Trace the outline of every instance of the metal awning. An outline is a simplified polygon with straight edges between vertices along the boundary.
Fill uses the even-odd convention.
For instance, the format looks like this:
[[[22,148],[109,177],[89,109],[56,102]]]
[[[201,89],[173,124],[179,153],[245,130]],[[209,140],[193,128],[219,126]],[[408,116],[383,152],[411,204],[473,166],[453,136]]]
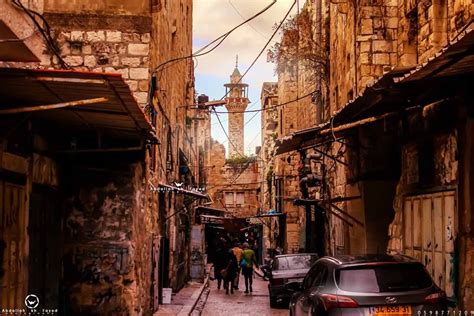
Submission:
[[[197,211],[204,212],[215,213],[222,214],[220,213],[227,214],[231,214],[232,212],[222,209],[215,208],[206,206],[196,206],[195,209]]]
[[[420,65],[408,73],[402,78],[396,81],[407,82],[430,77],[433,78],[438,78],[466,73],[473,72],[474,58],[474,22],[471,22],[456,38],[451,41],[449,45],[445,47],[424,63]]]
[[[276,140],[276,144],[277,148],[276,151],[276,155],[296,150],[307,146],[318,136],[318,132],[329,125],[329,123],[325,123],[314,127],[300,130],[295,132],[290,133],[288,136],[283,137]]]
[[[288,136],[277,140],[276,155],[316,145],[325,141],[326,137],[333,136],[330,132],[332,128],[336,129],[345,125],[344,130],[354,127],[384,119],[386,114],[399,112],[416,105],[433,103],[456,95],[457,89],[463,84],[467,87],[474,74],[474,30],[472,23],[443,49],[425,63],[417,67],[405,68],[394,68],[369,85],[355,97],[334,114],[332,118],[324,124],[292,133]],[[360,120],[360,124],[349,125],[349,123]],[[454,75],[463,80],[451,80]]]
[[[67,70],[26,69],[14,68],[0,68],[0,120],[10,120],[17,119],[21,115],[27,115],[59,130],[89,131],[93,130],[105,135],[130,139],[140,139],[147,138],[157,141],[154,128],[142,109],[134,98],[129,87],[122,78],[120,74],[90,72]]]
[[[165,184],[159,184],[159,187],[166,189],[161,192],[174,192],[178,194],[182,194],[192,196],[201,199],[205,199],[210,200],[208,194],[204,194],[194,190],[189,190],[176,186]]]

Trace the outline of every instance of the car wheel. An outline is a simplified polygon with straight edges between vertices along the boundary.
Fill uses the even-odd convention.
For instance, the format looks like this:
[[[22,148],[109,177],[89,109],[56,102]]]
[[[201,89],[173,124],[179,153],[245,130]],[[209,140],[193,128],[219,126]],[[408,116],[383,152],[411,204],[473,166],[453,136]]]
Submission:
[[[278,305],[276,297],[270,295],[270,306],[271,308],[275,308],[279,306]]]

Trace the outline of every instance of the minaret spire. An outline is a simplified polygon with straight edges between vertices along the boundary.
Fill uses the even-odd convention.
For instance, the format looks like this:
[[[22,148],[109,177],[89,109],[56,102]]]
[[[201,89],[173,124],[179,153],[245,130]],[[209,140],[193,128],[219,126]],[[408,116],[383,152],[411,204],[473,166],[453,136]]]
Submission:
[[[230,83],[225,84],[226,90],[226,107],[229,113],[228,115],[229,151],[228,157],[240,156],[244,154],[244,112],[249,103],[248,96],[248,85],[242,82],[242,76],[238,69],[238,55],[236,55],[235,68],[230,77]]]

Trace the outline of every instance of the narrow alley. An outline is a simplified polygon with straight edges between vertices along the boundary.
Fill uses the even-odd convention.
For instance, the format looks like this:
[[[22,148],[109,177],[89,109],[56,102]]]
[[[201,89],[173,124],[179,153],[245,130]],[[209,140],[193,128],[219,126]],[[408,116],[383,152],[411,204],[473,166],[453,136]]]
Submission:
[[[0,316],[40,315],[49,316],[199,316],[344,315],[377,316],[474,315],[474,0],[0,0]],[[216,279],[232,284],[240,274],[240,287],[233,295],[217,288]],[[245,294],[243,281],[254,275],[253,291]]]
[[[224,315],[247,316],[269,316],[273,315],[278,316],[284,316],[288,315],[288,309],[282,308],[270,308],[269,295],[267,287],[268,281],[263,281],[261,277],[255,275],[253,286],[253,293],[245,294],[241,283],[240,289],[235,291],[234,294],[226,295],[223,289],[218,290],[216,282],[212,281],[210,284],[210,292],[204,307],[202,311],[202,315]]]

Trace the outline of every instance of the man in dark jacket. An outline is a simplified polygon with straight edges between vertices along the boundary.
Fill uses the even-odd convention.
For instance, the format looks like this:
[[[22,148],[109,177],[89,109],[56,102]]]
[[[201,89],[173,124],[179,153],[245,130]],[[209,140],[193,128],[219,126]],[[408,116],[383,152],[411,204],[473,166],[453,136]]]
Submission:
[[[228,263],[227,257],[228,258],[226,249],[225,248],[223,244],[219,245],[218,244],[218,249],[216,250],[214,263],[214,277],[217,281],[217,289],[219,290],[221,287],[221,285],[223,278],[221,274],[221,271],[226,268],[226,267]]]
[[[233,249],[229,249],[227,256],[227,266],[225,267],[226,271],[226,273],[224,279],[224,289],[226,290],[226,294],[229,294],[229,287],[232,295],[234,292],[234,281],[237,275],[238,271],[238,264],[237,259],[233,252]]]

